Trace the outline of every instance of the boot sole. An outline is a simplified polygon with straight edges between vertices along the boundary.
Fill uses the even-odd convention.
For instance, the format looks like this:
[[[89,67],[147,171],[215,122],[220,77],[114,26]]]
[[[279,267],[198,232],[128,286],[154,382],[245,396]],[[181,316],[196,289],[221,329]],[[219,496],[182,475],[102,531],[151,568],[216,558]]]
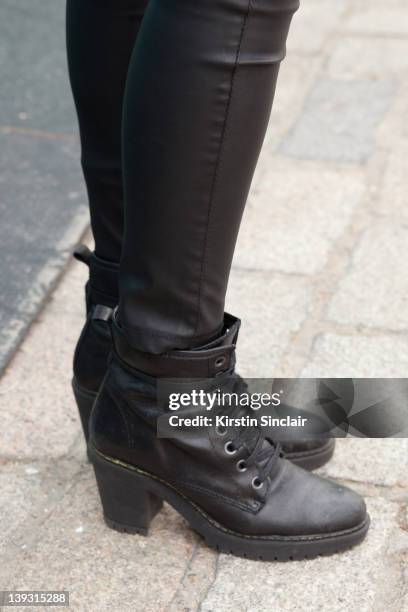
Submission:
[[[160,510],[164,501],[170,504],[206,542],[208,546],[221,552],[255,560],[274,561],[300,560],[314,558],[320,555],[330,555],[351,548],[363,540],[369,528],[370,520],[368,514],[363,523],[351,529],[333,533],[302,536],[256,536],[241,534],[224,527],[216,521],[201,508],[167,482],[145,471],[103,454],[90,444],[88,453],[93,465],[103,508],[105,521],[109,527],[121,532],[136,534],[147,535],[151,521]]]
[[[311,450],[294,453],[286,453],[284,457],[293,463],[309,471],[312,471],[321,467],[327,463],[333,456],[335,448],[335,439],[329,439],[325,444],[315,449]]]

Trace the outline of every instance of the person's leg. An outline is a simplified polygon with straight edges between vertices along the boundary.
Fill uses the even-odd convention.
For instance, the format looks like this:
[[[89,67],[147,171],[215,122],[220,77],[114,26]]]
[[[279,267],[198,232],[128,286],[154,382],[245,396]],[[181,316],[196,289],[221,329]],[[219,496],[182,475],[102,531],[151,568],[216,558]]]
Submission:
[[[238,402],[233,409],[239,425],[210,422],[207,427],[185,430],[166,428],[167,437],[158,435],[158,429],[171,413],[168,397],[192,390],[239,392],[243,385],[234,370],[239,321],[223,312],[226,287],[241,215],[264,134],[292,14],[297,7],[297,0],[151,0],[141,27],[132,60],[126,89],[124,121],[125,239],[121,264],[120,307],[112,322],[114,350],[90,419],[89,455],[93,463],[107,524],[121,531],[144,533],[165,499],[216,549],[243,556],[266,559],[297,558],[338,551],[364,539],[369,522],[363,500],[351,491],[308,473],[282,458],[280,447],[258,427],[239,426],[252,412]],[[203,407],[183,400],[177,413],[180,419],[203,417]]]
[[[88,301],[88,317],[75,352],[74,367],[74,388],[86,439],[90,411],[106,371],[108,356],[112,347],[108,318],[110,312],[100,308],[101,304],[115,307],[118,301],[117,280],[123,221],[123,200],[120,135],[124,85],[131,54],[147,0],[67,0],[67,38],[72,87],[78,110],[83,151],[83,165],[89,193],[93,226],[98,256],[83,249],[75,255],[91,267],[90,280],[87,287]],[[333,455],[333,443],[325,441],[312,443],[300,443],[285,448],[288,457],[310,468],[318,467]],[[101,255],[114,260],[107,262]]]
[[[67,34],[67,51],[70,80],[78,115],[82,149],[82,165],[88,191],[92,226],[95,243],[95,255],[103,260],[118,263],[121,255],[123,226],[123,190],[121,152],[121,136],[123,97],[130,58],[148,0],[67,0],[66,30]]]
[[[121,154],[121,136],[123,97],[130,58],[148,0],[67,0],[66,22],[68,66],[71,84],[78,115],[82,150],[82,165],[88,191],[92,229],[95,242],[95,253],[83,248],[75,253],[76,258],[87,263],[90,269],[89,280],[86,287],[87,318],[75,351],[73,385],[86,437],[90,411],[101,382],[106,372],[107,362],[111,347],[109,308],[114,308],[118,302],[118,279],[123,229],[123,188]]]
[[[131,344],[141,350],[159,353],[174,348],[189,348],[215,337],[222,327],[225,295],[230,268],[241,217],[269,118],[280,63],[285,54],[285,44],[292,16],[299,3],[293,0],[152,0],[148,6],[131,61],[125,94],[123,132],[123,157],[125,184],[125,231],[120,276],[120,294],[119,319]]]

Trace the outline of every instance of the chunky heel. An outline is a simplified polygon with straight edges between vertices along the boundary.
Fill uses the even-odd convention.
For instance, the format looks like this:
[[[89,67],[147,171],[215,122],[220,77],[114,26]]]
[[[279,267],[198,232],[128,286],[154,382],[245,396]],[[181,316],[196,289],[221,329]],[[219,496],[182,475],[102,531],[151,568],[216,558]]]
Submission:
[[[160,510],[163,504],[162,500],[155,495],[147,491],[144,485],[143,478],[136,472],[104,459],[94,451],[90,455],[94,469],[104,514],[105,521],[108,526],[120,532],[135,533],[147,535],[151,521]]]
[[[86,443],[88,442],[89,436],[89,420],[92,408],[96,398],[96,394],[85,390],[78,385],[74,379],[72,382],[72,386],[75,399],[77,404],[82,426],[83,431]]]

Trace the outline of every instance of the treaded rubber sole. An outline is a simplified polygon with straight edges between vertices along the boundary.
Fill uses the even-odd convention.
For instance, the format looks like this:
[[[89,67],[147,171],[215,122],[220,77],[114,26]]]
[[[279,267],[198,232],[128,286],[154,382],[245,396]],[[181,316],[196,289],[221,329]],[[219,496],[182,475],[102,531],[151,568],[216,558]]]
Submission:
[[[120,532],[133,533],[147,535],[151,521],[160,509],[164,501],[170,504],[206,542],[208,546],[219,551],[250,559],[272,561],[303,560],[336,553],[351,548],[363,540],[369,528],[370,520],[368,514],[363,523],[351,529],[333,533],[302,536],[256,536],[240,534],[222,526],[197,505],[172,486],[161,479],[138,468],[102,454],[90,444],[88,452],[94,468],[103,507],[105,520],[108,526]]]
[[[335,439],[329,439],[325,444],[315,449],[302,451],[295,453],[286,453],[284,457],[293,463],[309,471],[312,471],[321,467],[327,463],[333,456],[335,448]]]

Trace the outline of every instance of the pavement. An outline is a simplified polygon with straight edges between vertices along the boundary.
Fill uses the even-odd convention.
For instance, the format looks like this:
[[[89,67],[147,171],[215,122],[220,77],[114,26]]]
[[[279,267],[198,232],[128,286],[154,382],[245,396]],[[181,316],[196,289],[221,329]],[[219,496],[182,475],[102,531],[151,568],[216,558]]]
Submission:
[[[228,308],[243,318],[239,355],[239,371],[248,376],[406,377],[408,366],[408,267],[405,253],[408,243],[408,207],[406,186],[408,63],[408,18],[405,1],[307,0],[295,20],[281,74],[274,110],[246,210],[231,279]],[[84,318],[83,287],[86,271],[77,262],[57,267],[60,281],[51,295],[47,284],[42,291],[46,306],[32,315],[31,327],[0,380],[1,445],[0,450],[0,589],[70,590],[71,608],[76,611],[289,612],[408,612],[408,439],[339,439],[335,458],[320,472],[365,494],[373,523],[366,542],[352,550],[329,558],[287,563],[264,563],[235,558],[210,551],[168,505],[155,519],[149,538],[117,534],[103,524],[92,470],[87,462],[76,409],[70,391],[71,354]],[[1,130],[0,139],[27,140],[11,155],[33,163],[40,136],[16,133],[12,128],[8,134]],[[18,9],[51,7],[52,2],[3,0],[1,10],[16,14]],[[47,171],[39,164],[32,177],[47,199],[51,181],[44,180],[44,172],[54,173],[55,159]],[[31,197],[31,187],[6,174],[5,178]],[[78,210],[86,204],[82,195],[78,199]],[[1,28],[13,27],[0,19]],[[78,223],[77,238],[84,227]],[[48,130],[48,122],[37,129]]]
[[[0,4],[0,73],[1,93],[0,116],[0,251],[2,264],[0,268],[0,373],[25,335],[30,325],[63,271],[73,247],[89,223],[84,184],[81,177],[76,117],[67,77],[64,37],[65,0],[2,0]]]

